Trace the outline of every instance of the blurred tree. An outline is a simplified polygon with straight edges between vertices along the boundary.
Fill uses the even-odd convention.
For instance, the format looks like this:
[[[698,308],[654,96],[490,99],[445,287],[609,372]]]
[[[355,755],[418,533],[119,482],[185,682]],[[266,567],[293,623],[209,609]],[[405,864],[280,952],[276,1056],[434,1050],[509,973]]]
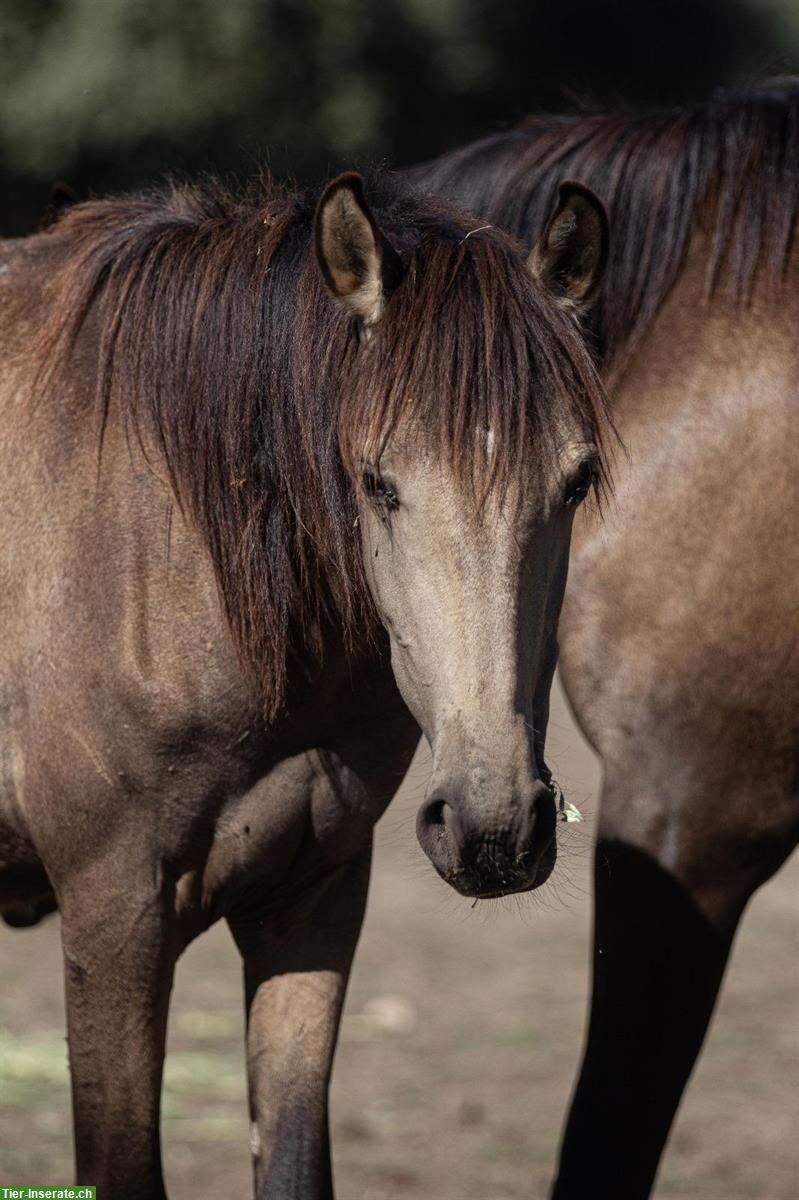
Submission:
[[[0,96],[0,131],[13,161],[33,171],[69,169],[82,148],[108,153],[122,153],[165,133],[188,144],[217,117],[246,104],[246,69],[253,66],[248,50],[256,31],[256,10],[251,0],[194,0],[190,6],[174,0],[70,0],[66,4],[10,2],[14,40],[4,36],[4,48],[14,50],[4,63]]]
[[[597,102],[667,103],[703,97],[710,89],[747,77],[789,70],[797,61],[799,10],[791,0],[505,0],[191,0],[0,0],[0,228],[9,233],[34,227],[46,207],[50,182],[63,177],[83,192],[137,186],[170,171],[248,172],[266,160],[276,173],[313,178],[354,162],[417,160],[516,120],[534,107],[564,108],[576,95]]]

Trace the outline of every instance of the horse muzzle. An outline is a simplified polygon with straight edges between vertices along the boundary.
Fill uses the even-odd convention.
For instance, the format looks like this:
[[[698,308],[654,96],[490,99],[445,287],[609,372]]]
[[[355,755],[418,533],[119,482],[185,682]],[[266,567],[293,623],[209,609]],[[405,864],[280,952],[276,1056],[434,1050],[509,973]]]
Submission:
[[[550,875],[556,861],[556,802],[554,790],[540,780],[535,780],[525,792],[500,805],[467,798],[469,793],[452,786],[437,786],[419,810],[416,827],[420,844],[440,876],[463,896],[487,898],[528,891],[540,886]]]

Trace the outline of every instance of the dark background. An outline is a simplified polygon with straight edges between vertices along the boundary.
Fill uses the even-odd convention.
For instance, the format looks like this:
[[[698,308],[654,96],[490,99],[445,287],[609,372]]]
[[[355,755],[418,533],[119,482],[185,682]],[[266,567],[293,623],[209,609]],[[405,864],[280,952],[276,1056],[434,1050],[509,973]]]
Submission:
[[[35,229],[47,207],[50,184],[63,178],[82,195],[139,186],[170,172],[248,175],[266,161],[276,174],[313,182],[344,165],[409,164],[509,124],[538,107],[559,110],[580,105],[667,105],[706,98],[716,87],[745,85],[760,77],[791,72],[799,63],[799,2],[793,0],[434,0],[22,0],[0,0],[0,233],[9,234]]]

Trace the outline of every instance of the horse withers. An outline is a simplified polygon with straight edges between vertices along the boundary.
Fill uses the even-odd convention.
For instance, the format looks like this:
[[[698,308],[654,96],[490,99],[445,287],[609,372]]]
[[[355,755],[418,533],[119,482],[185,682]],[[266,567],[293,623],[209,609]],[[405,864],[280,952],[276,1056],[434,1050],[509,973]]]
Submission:
[[[117,1200],[163,1198],[158,1113],[168,1003],[174,965],[183,947],[218,918],[227,918],[244,961],[253,1156],[258,1197],[330,1197],[327,1088],[341,1004],[365,903],[373,826],[406,770],[421,726],[433,747],[434,777],[418,821],[421,840],[438,871],[465,895],[493,895],[536,887],[553,867],[555,810],[542,750],[573,509],[602,473],[603,398],[569,310],[593,288],[604,259],[606,234],[601,206],[580,188],[567,189],[531,261],[506,237],[450,208],[376,179],[368,205],[360,177],[345,175],[316,197],[262,193],[250,199],[194,189],[75,206],[42,235],[1,246],[0,307],[3,340],[0,721],[0,907],[20,924],[57,905],[61,913],[78,1180]]]

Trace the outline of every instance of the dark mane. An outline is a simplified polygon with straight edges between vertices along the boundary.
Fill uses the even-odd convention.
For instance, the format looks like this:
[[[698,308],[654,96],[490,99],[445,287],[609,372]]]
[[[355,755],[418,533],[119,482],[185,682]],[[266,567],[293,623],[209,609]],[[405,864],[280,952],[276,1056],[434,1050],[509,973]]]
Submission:
[[[799,80],[784,80],[740,96],[723,95],[709,103],[651,115],[609,113],[530,117],[520,128],[479,141],[408,172],[412,181],[461,203],[531,244],[542,231],[560,181],[569,177],[590,186],[607,205],[613,239],[608,274],[594,314],[596,337],[606,365],[630,354],[683,269],[691,235],[700,223],[711,231],[706,280],[707,298],[722,287],[743,304],[750,298],[757,273],[764,270],[772,287],[780,289],[799,211]]]
[[[206,540],[237,649],[257,684],[267,717],[275,716],[284,698],[289,654],[309,642],[320,646],[322,622],[335,619],[349,637],[364,626],[370,610],[362,570],[354,493],[365,457],[377,456],[388,432],[401,421],[417,421],[477,501],[492,486],[506,485],[532,444],[542,466],[556,454],[555,427],[564,405],[571,405],[601,443],[603,401],[595,373],[575,327],[531,281],[518,244],[440,202],[421,198],[392,178],[378,178],[367,189],[376,218],[403,258],[405,272],[370,343],[360,348],[356,326],[328,295],[314,257],[312,232],[316,194],[284,194],[267,184],[240,198],[210,184],[72,207],[48,233],[60,264],[53,279],[52,303],[30,358],[47,364],[37,380],[37,393],[47,392],[79,340],[97,346],[96,405],[100,434],[116,418],[132,431],[146,451],[163,457],[174,492]],[[477,434],[491,428],[496,448],[489,467],[475,450]]]

